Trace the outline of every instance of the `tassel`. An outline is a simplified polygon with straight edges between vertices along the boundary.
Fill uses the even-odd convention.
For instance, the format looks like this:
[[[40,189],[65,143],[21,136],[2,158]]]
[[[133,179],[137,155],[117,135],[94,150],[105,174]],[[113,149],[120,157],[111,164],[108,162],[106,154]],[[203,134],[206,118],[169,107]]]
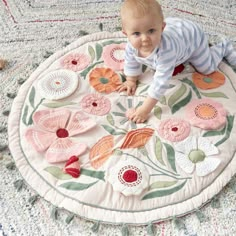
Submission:
[[[52,212],[51,210],[51,215],[52,219],[57,220],[58,218],[58,208],[57,207],[53,207]]]
[[[179,218],[174,217],[173,220],[174,225],[175,225],[178,230],[185,230],[186,228],[185,224],[184,224],[183,220],[182,220]]]
[[[16,93],[7,93],[7,97],[13,99],[16,97]]]
[[[207,218],[203,212],[201,210],[197,209],[195,213],[200,223],[201,223],[207,220]]]
[[[101,23],[99,23],[99,27],[100,31],[103,31],[103,24]]]
[[[5,145],[0,144],[0,151],[3,151],[9,146]]]
[[[15,168],[16,167],[14,162],[9,162],[11,163],[6,164],[6,168],[10,170],[14,170]]]
[[[66,219],[66,223],[68,224],[74,219],[75,215],[73,214],[69,214],[71,215],[68,215]]]
[[[30,201],[28,202],[32,204],[30,205],[34,205],[34,203],[38,200],[39,196],[38,194],[31,196],[28,201]]]
[[[17,80],[17,82],[20,86],[21,85],[25,82],[25,79],[21,78]]]
[[[16,191],[20,191],[23,187],[24,181],[22,180],[18,180],[14,182],[14,187],[18,190]]]
[[[218,208],[216,209],[220,208],[220,202],[218,198],[218,197],[215,196],[215,198],[214,196],[211,202],[211,207],[214,208]]]
[[[0,129],[0,133],[7,132],[7,128],[3,126],[1,126]]]
[[[153,236],[155,235],[155,229],[154,224],[150,222],[147,227],[147,233],[148,235]]]
[[[79,33],[79,35],[84,36],[84,35],[88,35],[88,32],[84,31],[85,30],[80,30]]]
[[[1,113],[5,116],[9,116],[10,112],[9,110],[6,110]]]
[[[98,233],[100,225],[100,222],[98,221],[96,222],[95,222],[91,228],[92,232],[94,233]]]
[[[127,225],[123,224],[121,231],[122,235],[123,236],[129,236],[129,230]]]

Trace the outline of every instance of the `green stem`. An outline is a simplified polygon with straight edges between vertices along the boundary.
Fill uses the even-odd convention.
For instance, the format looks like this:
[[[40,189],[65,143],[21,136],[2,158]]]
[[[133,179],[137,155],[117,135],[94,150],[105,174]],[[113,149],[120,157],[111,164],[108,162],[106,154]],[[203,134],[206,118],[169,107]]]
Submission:
[[[45,99],[46,98],[42,98],[35,108],[33,110],[29,118],[28,125],[32,124],[32,117],[35,112]]]

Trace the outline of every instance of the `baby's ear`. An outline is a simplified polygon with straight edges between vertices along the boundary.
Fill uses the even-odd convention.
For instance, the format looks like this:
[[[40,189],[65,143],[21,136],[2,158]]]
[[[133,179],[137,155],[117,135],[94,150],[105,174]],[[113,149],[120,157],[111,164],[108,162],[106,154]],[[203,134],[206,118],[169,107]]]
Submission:
[[[166,22],[163,22],[162,27],[162,31],[163,31],[166,25]]]

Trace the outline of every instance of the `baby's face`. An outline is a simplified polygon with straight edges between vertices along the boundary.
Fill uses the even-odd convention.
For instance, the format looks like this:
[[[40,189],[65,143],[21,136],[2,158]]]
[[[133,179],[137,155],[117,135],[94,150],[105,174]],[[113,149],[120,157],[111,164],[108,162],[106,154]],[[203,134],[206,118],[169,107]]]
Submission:
[[[150,13],[139,18],[132,17],[130,16],[126,16],[124,21],[123,22],[123,32],[125,33],[133,47],[137,49],[140,55],[141,56],[145,57],[152,53],[153,50],[160,45],[161,37],[162,32],[165,26],[165,23],[158,21],[158,17],[154,14]]]

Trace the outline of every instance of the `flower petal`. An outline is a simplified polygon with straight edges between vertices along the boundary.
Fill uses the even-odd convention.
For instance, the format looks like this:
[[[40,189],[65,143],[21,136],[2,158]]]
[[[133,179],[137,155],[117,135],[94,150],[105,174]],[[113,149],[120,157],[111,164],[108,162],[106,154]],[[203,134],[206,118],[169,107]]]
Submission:
[[[193,172],[194,168],[194,164],[190,161],[186,155],[178,152],[176,152],[175,157],[176,162],[180,168],[181,167],[186,173],[190,173],[189,174]]]
[[[187,155],[189,154],[192,149],[196,149],[197,147],[197,138],[195,136],[191,136],[189,137],[184,140],[180,142],[175,144],[175,148],[178,152],[185,153]]]
[[[36,130],[32,128],[30,128],[26,131],[25,136],[27,141],[34,147],[37,152],[42,152],[46,150],[51,144],[51,143],[55,141],[57,137],[55,133],[48,132],[41,130]]]
[[[82,154],[86,151],[87,147],[87,145],[85,144],[73,142],[70,138],[60,138],[62,139],[57,139],[49,148],[46,152],[45,157],[49,163],[54,163],[66,161],[72,156],[75,155],[77,156]]]
[[[56,110],[44,110],[38,111],[34,113],[33,118],[34,124],[39,126],[40,128],[41,129],[46,131],[55,132],[60,128],[64,128],[70,116],[70,111],[66,109],[60,109]]]
[[[202,162],[198,162],[196,165],[196,172],[198,176],[205,176],[209,174],[215,170],[219,165],[221,161],[219,161],[221,160],[217,158],[213,158],[209,157],[207,158],[203,161]]]
[[[150,128],[143,128],[139,129],[133,130],[126,134],[125,140],[121,146],[120,148],[122,149],[131,148],[136,148],[144,146],[152,136],[154,132],[154,130]]]
[[[206,138],[202,137],[198,137],[198,149],[202,150],[203,152],[204,150],[205,155],[208,156],[218,154],[219,152],[218,148],[214,145]]]
[[[78,111],[78,112],[73,113],[69,122],[67,126],[68,132],[69,130],[69,135],[71,136],[86,132],[88,130],[92,129],[96,124],[96,122],[91,119],[82,112]]]

